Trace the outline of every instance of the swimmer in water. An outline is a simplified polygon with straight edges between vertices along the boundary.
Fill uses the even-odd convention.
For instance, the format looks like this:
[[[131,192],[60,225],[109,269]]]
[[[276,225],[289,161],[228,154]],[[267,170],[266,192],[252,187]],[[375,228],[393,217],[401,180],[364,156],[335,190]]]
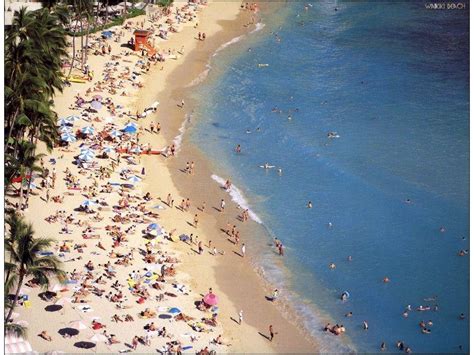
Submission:
[[[384,277],[383,282],[385,283],[389,283],[390,281],[391,280],[387,277]]]
[[[332,228],[333,226],[334,225],[330,222],[328,222],[328,228]]]
[[[336,264],[334,263],[330,263],[329,266],[330,269],[335,269],[336,268]]]
[[[442,233],[446,232],[446,228],[443,226],[442,225],[439,229],[440,232]]]
[[[307,208],[312,208],[313,206],[311,201],[310,200],[307,204]]]
[[[347,260],[350,261],[352,261],[352,256],[348,256]]]
[[[282,175],[282,168],[278,168],[277,171],[279,175]]]
[[[250,134],[251,132],[251,130],[247,129],[246,132],[246,134]]]

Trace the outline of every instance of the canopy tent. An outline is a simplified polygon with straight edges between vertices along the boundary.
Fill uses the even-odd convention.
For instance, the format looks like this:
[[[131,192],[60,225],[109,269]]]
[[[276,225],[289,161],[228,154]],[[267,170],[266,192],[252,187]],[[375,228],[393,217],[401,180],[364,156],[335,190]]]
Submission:
[[[20,337],[16,337],[15,335],[11,334],[7,334],[4,341],[5,341],[5,353],[8,354],[28,353],[32,353],[33,351],[31,344],[22,338]]]

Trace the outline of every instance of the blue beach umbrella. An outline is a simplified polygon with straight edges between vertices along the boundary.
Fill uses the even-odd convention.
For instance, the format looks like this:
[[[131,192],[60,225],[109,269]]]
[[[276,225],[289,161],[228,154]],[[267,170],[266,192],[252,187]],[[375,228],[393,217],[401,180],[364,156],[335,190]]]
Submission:
[[[67,142],[75,142],[76,140],[76,138],[74,134],[68,132],[61,134],[61,140]]]
[[[140,182],[142,179],[135,175],[133,175],[127,179],[130,182],[134,184]]]
[[[86,126],[81,129],[81,132],[85,134],[92,134],[96,131],[95,130],[94,128],[90,126]]]
[[[155,223],[150,224],[147,228],[150,229],[158,229],[159,227],[159,225]]]
[[[133,134],[137,132],[137,128],[130,126],[125,127],[123,130],[126,134],[127,133]]]
[[[86,200],[80,205],[83,206],[92,206],[97,204],[97,203],[91,200]]]
[[[174,308],[170,308],[168,311],[168,313],[173,313],[171,314],[177,313],[181,313],[181,310],[179,308],[173,307]]]

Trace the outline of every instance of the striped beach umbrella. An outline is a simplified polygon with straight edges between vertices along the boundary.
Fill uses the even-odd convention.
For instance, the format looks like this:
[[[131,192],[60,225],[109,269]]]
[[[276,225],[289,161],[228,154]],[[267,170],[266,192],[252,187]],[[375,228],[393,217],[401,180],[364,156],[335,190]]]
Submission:
[[[116,138],[121,136],[122,134],[123,133],[117,130],[114,130],[108,134],[113,138]]]
[[[61,140],[67,142],[75,142],[77,140],[74,134],[67,132],[66,132],[61,135]]]
[[[115,148],[110,146],[107,146],[103,148],[102,151],[103,152],[108,153],[115,152]]]
[[[80,159],[84,161],[90,161],[94,159],[95,158],[95,154],[92,151],[88,150],[90,151],[86,151],[82,152],[79,156],[79,160]]]
[[[97,110],[101,109],[102,107],[102,103],[98,101],[94,100],[90,103],[90,105],[91,107]]]
[[[95,130],[94,128],[90,126],[86,126],[81,129],[81,132],[85,134],[92,134],[96,131]]]
[[[134,147],[130,149],[130,152],[135,153],[141,153],[142,149],[138,146],[134,146]]]
[[[60,126],[72,125],[73,123],[72,121],[67,119],[68,118],[62,118],[60,119],[59,119],[57,123],[58,123],[59,127]]]
[[[139,177],[135,175],[131,175],[133,176],[130,176],[127,180],[133,184],[140,182],[142,179]]]
[[[80,120],[80,116],[76,115],[69,115],[71,116],[68,116],[65,118],[71,122],[74,122]]]
[[[71,126],[63,125],[59,128],[59,131],[62,133],[72,133],[72,128]]]

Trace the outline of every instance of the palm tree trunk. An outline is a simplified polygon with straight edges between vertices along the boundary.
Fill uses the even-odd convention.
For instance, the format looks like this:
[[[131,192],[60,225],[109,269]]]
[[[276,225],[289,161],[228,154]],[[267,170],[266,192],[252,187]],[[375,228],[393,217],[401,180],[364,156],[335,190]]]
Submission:
[[[77,30],[77,21],[76,19],[75,29],[74,27],[73,44],[73,48],[72,59],[70,69],[67,78],[69,78],[72,72],[74,66],[76,51],[76,45],[75,41],[76,37],[75,34]]]
[[[23,282],[24,276],[23,272],[20,271],[19,279],[17,289],[15,295],[14,300],[10,309],[7,316],[6,315],[5,322],[11,317],[11,316],[18,300],[19,293]]]
[[[81,20],[80,24],[81,34],[81,70],[85,69],[84,68],[84,37],[82,33],[83,33],[83,26],[82,17]]]

